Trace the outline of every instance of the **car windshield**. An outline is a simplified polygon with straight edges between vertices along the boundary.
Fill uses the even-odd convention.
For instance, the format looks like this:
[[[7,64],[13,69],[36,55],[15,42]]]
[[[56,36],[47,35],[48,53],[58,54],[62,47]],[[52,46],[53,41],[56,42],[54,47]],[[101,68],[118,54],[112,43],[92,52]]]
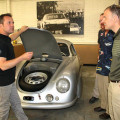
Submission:
[[[71,24],[70,27],[78,27],[78,25],[76,24]]]
[[[70,55],[68,47],[65,43],[58,43],[58,45],[60,49],[62,56],[69,56]]]
[[[61,19],[65,18],[63,14],[50,14],[52,15],[47,15],[46,18],[47,20],[56,19]]]

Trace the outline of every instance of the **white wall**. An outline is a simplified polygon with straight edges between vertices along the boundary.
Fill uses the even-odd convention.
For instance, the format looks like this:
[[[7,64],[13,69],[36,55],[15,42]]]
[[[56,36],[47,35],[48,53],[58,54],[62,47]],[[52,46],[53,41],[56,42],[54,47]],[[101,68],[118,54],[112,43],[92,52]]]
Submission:
[[[8,12],[6,10],[6,0],[0,0],[0,14]]]
[[[61,34],[61,38],[64,38],[69,40],[75,44],[97,44],[97,39],[99,27],[99,21],[98,23],[99,17],[99,16],[104,10],[107,6],[114,4],[118,4],[118,0],[85,0],[84,19],[85,17],[84,24],[84,35],[82,36],[77,35],[73,36],[69,35],[66,35],[62,36]],[[0,14],[8,12],[11,12],[13,16],[13,18],[15,22],[15,29],[17,29],[21,27],[23,25],[27,25],[31,27],[36,27],[37,25],[37,17],[36,2],[39,0],[0,0]],[[79,3],[80,0],[78,0]]]
[[[36,27],[37,23],[37,16],[36,12],[37,14],[36,5],[36,0],[11,0],[11,12],[13,16],[15,22],[15,26],[17,30],[19,28],[23,25],[27,25],[31,27]]]
[[[99,24],[98,20],[99,22],[99,17],[102,12],[104,12],[104,9],[110,5],[114,4],[118,4],[118,0],[85,0],[85,25],[84,23],[85,31],[84,38],[81,39],[86,43],[96,43],[97,41],[98,32],[99,28]]]

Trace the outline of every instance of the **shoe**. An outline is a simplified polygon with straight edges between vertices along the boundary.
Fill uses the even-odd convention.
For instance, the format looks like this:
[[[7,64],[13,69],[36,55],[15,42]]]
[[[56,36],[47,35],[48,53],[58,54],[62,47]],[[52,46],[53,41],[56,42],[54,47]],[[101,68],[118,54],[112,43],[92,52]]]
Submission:
[[[92,104],[99,100],[99,98],[93,97],[89,100],[90,105],[91,104]]]
[[[104,119],[109,119],[110,117],[110,115],[106,113],[102,113],[104,114],[99,115],[99,118]]]
[[[99,112],[106,111],[106,110],[100,107],[98,107],[94,108],[95,113],[96,112]]]

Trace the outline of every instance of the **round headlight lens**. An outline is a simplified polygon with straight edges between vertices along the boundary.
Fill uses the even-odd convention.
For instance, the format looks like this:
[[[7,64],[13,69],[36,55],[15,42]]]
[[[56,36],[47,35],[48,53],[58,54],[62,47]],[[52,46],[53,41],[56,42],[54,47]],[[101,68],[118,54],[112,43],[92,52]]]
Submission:
[[[64,79],[61,79],[57,82],[56,87],[58,91],[58,92],[62,93],[66,93],[69,89],[70,87],[70,83],[67,79],[63,78]]]

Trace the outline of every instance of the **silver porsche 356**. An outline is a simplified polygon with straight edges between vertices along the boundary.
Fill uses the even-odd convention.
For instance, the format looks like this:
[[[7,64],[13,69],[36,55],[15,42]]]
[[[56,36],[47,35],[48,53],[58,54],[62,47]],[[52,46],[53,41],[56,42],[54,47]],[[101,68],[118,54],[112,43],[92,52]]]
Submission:
[[[26,31],[20,36],[24,46],[26,52],[31,51],[33,51],[33,58],[29,61],[23,61],[17,66],[16,71],[16,82],[17,88],[21,101],[22,106],[23,108],[44,109],[59,109],[68,107],[72,106],[81,95],[81,67],[80,60],[77,55],[73,45],[71,42],[64,40],[56,40],[52,34],[48,31],[35,28],[31,28]]]

